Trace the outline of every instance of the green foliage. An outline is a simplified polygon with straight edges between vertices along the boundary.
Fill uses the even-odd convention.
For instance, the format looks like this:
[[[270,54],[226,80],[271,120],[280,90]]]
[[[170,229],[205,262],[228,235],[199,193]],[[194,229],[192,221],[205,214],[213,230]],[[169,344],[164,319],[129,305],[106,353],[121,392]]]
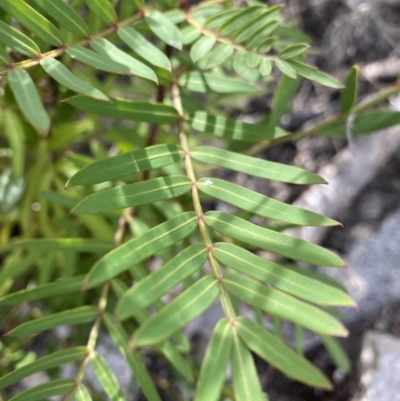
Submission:
[[[296,261],[339,268],[345,263],[331,251],[280,232],[289,226],[331,226],[339,223],[325,217],[275,200],[213,176],[213,170],[218,167],[265,179],[300,185],[325,183],[322,177],[299,168],[268,161],[254,155],[270,146],[314,134],[339,135],[368,133],[400,122],[399,113],[382,109],[365,111],[400,90],[393,88],[357,105],[357,68],[350,72],[341,98],[340,115],[292,136],[278,126],[303,78],[337,90],[343,84],[306,63],[305,54],[310,45],[307,37],[283,23],[279,7],[269,7],[257,2],[208,1],[184,10],[173,0],[142,1],[80,0],[4,0],[0,1],[0,69],[4,94],[1,98],[0,133],[0,253],[0,312],[5,318],[5,335],[0,344],[0,390],[36,372],[49,371],[51,381],[18,394],[9,400],[41,400],[61,393],[67,401],[98,399],[82,380],[89,362],[109,399],[125,400],[116,375],[95,348],[101,331],[109,334],[128,363],[136,383],[149,401],[160,401],[158,382],[142,362],[148,346],[166,360],[178,381],[194,391],[195,401],[218,401],[222,395],[236,401],[265,400],[252,357],[252,352],[291,378],[317,388],[330,389],[329,380],[301,354],[303,328],[318,334],[340,369],[348,370],[348,361],[335,337],[348,335],[346,330],[327,306],[355,306],[343,288],[334,281],[295,265]],[[216,325],[199,370],[189,353],[191,346],[182,328],[205,311],[218,299],[225,315]],[[66,325],[79,329],[64,345],[51,340],[48,355],[23,363],[29,337]],[[262,122],[251,124],[232,117],[232,106],[269,92],[277,75],[271,111]],[[279,330],[269,331],[263,326],[270,316],[278,328],[283,318],[296,326],[296,350],[280,338]],[[217,211],[204,212],[204,200],[211,197],[236,206],[239,216]],[[53,370],[73,361],[77,366],[76,378],[62,379]],[[268,261],[256,254],[260,248],[293,260],[291,264]],[[256,320],[241,316],[238,302],[248,304]],[[178,295],[166,302],[165,296],[178,287]],[[22,313],[21,305],[29,302],[29,314]],[[233,374],[228,379],[225,374],[229,365]],[[20,351],[9,357],[16,346]]]

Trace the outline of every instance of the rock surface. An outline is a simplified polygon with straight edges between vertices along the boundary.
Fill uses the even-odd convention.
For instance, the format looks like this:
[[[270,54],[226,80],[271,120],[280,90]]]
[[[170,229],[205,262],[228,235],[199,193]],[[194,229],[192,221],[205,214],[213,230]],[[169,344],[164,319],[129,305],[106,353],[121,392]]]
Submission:
[[[361,394],[354,397],[352,401],[400,401],[400,339],[387,334],[372,331],[368,331],[364,338],[360,362],[361,366],[361,383],[363,387]]]

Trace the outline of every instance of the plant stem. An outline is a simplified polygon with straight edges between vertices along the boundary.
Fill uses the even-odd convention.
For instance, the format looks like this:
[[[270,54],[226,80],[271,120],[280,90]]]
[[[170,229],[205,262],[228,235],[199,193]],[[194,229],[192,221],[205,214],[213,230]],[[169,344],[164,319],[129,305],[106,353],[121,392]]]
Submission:
[[[101,325],[107,304],[107,300],[110,283],[108,280],[103,286],[98,304],[98,313],[96,317],[95,321],[90,332],[89,338],[87,344],[87,352],[79,367],[75,380],[75,385],[73,389],[68,393],[64,399],[64,401],[70,401],[74,395],[77,388],[82,381],[85,374],[86,368],[94,352]]]
[[[264,140],[249,148],[245,153],[252,156],[270,147],[280,144],[290,142],[314,135],[318,135],[322,129],[328,128],[335,123],[342,121],[345,121],[348,116],[354,114],[364,111],[371,107],[383,102],[393,95],[400,93],[400,86],[397,84],[385,89],[375,95],[370,97],[354,106],[347,115],[336,115],[324,122],[316,125],[308,130],[298,132],[292,135],[289,135],[272,140]]]
[[[25,60],[15,63],[5,68],[0,68],[0,76],[6,74],[10,69],[17,68],[22,69],[26,69],[30,68],[39,64],[42,58],[55,58],[59,57],[64,54],[66,48],[72,46],[77,45],[86,46],[93,39],[106,37],[115,33],[118,28],[124,26],[129,25],[137,20],[141,19],[143,16],[142,12],[137,15],[135,15],[123,21],[117,23],[113,26],[102,31],[98,33],[72,44],[66,45],[57,49],[52,50],[42,54],[38,58]]]
[[[178,122],[180,143],[184,152],[186,172],[192,183],[192,195],[195,212],[197,213],[199,227],[203,241],[208,250],[208,258],[213,274],[219,282],[221,293],[221,303],[225,313],[229,319],[235,319],[236,316],[228,294],[223,286],[222,280],[223,276],[217,261],[212,254],[212,250],[213,244],[204,220],[204,215],[199,196],[197,185],[197,181],[194,170],[190,154],[187,137],[183,129],[184,113],[180,96],[179,87],[176,80],[174,80],[171,87],[173,103],[180,116],[180,121]]]

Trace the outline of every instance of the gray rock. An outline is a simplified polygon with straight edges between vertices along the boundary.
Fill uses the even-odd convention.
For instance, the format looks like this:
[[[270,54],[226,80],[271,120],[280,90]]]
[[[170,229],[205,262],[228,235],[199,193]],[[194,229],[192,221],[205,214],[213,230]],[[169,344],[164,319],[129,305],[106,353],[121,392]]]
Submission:
[[[354,397],[352,401],[400,401],[400,339],[387,334],[370,331],[364,337],[363,345],[360,362],[361,366],[361,381],[363,389],[360,394]]]
[[[400,224],[400,208],[385,219],[379,231],[373,236],[366,240],[362,240],[355,243],[348,256],[344,258],[348,267],[347,269],[324,269],[324,273],[328,274],[344,284],[353,298],[357,303],[359,307],[359,311],[352,309],[344,311],[351,321],[356,321],[372,313],[376,313],[384,307],[400,300],[400,232],[399,228]]]

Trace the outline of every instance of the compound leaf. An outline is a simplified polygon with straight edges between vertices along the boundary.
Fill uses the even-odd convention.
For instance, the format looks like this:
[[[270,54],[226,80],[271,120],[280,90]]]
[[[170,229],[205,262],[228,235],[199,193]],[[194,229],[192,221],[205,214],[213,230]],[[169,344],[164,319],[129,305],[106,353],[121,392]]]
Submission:
[[[145,346],[160,343],[210,307],[219,294],[220,290],[217,282],[213,276],[204,276],[181,294],[159,312],[144,323],[135,333],[132,339],[135,346]]]
[[[246,317],[239,317],[237,320],[237,330],[240,337],[251,350],[263,359],[282,372],[286,375],[296,380],[315,387],[326,389],[330,389],[331,385],[329,381],[323,373],[302,356],[297,353],[283,342],[280,338],[274,335],[260,325]]]
[[[194,273],[203,266],[207,258],[207,250],[204,244],[197,243],[190,246],[169,261],[162,267],[138,282],[122,296],[116,308],[116,313],[119,319],[123,320],[133,315],[138,311],[145,308],[150,305],[155,301],[189,276]]]
[[[190,190],[192,186],[191,182],[187,176],[169,176],[156,178],[145,181],[132,184],[119,186],[95,193],[82,200],[73,210],[74,213],[94,213],[117,209],[125,208],[162,200],[174,198],[184,194]]]
[[[68,181],[67,186],[82,185],[88,185],[95,184],[124,177],[138,172],[150,170],[163,167],[181,160],[183,156],[183,151],[179,146],[175,145],[160,144],[143,149],[108,158],[91,164],[79,171]]]
[[[99,284],[115,276],[163,249],[174,244],[187,237],[198,225],[196,214],[193,212],[186,212],[176,216],[165,222],[149,230],[140,236],[131,240],[110,252],[97,262],[92,268],[86,277],[84,286],[90,288]]]
[[[298,260],[317,265],[328,266],[344,266],[344,262],[334,253],[319,246],[300,239],[291,237],[287,235],[268,229],[257,226],[240,218],[223,212],[210,211],[205,214],[205,221],[207,225],[223,234],[254,246],[259,247],[295,260]]]

